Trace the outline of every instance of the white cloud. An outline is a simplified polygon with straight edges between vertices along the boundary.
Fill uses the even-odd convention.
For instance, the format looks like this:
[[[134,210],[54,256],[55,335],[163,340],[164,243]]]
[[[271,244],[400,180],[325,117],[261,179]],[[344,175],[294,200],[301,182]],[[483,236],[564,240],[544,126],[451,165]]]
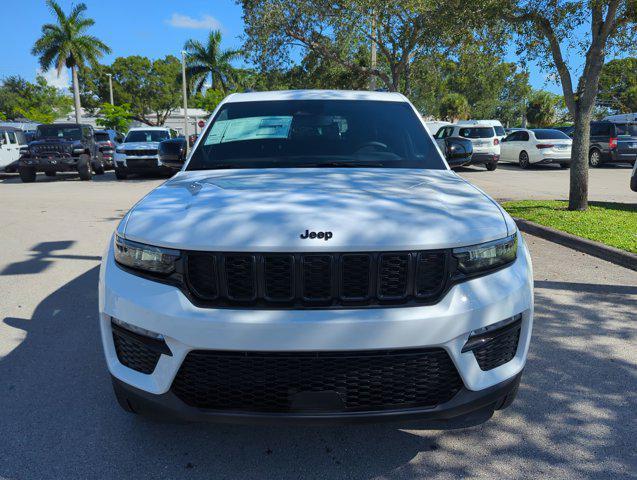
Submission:
[[[46,81],[48,85],[61,89],[67,90],[70,82],[69,79],[68,69],[65,68],[61,71],[59,77],[56,68],[53,68],[46,71],[42,71],[41,69],[38,69],[38,74],[43,76]]]
[[[208,30],[215,29],[221,29],[222,25],[217,19],[209,15],[204,15],[198,19],[185,15],[174,13],[167,23],[172,26],[177,28],[196,29],[204,29]]]

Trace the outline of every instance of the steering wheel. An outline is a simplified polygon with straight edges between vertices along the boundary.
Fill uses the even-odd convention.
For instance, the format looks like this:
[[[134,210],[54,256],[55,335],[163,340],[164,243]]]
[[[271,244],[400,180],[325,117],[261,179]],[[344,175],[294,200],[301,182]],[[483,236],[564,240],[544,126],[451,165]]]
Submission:
[[[388,150],[388,146],[385,144],[381,142],[377,141],[370,141],[362,144],[357,147],[357,152],[366,148],[370,147],[374,147],[386,151]]]

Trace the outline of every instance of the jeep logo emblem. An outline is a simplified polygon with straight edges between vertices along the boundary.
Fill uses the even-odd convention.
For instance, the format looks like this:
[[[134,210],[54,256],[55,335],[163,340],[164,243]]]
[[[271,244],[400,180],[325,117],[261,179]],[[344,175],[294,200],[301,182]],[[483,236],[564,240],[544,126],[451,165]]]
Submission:
[[[318,238],[319,239],[323,239],[327,241],[332,238],[333,234],[329,231],[323,232],[322,231],[318,232],[311,232],[308,230],[304,230],[306,231],[302,234],[300,236],[301,239],[314,239]]]

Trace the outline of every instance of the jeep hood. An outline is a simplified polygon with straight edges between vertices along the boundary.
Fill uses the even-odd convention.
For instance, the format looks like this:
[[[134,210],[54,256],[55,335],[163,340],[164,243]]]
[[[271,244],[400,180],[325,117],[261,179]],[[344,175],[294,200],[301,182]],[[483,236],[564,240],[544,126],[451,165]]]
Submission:
[[[124,219],[118,230],[129,239],[153,245],[182,249],[220,251],[341,251],[433,249],[470,245],[502,238],[513,232],[511,219],[486,195],[451,171],[443,170],[373,169],[275,169],[203,171],[181,172],[143,198]],[[317,232],[332,232],[331,239],[299,237],[307,230]]]

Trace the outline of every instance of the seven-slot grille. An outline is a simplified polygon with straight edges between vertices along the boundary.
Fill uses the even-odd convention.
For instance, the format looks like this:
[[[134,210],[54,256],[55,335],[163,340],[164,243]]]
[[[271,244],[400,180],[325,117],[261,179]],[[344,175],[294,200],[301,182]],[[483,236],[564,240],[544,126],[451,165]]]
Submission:
[[[185,271],[188,288],[196,298],[214,306],[232,305],[313,306],[364,305],[403,303],[411,301],[435,302],[444,289],[448,275],[447,262],[448,252],[442,250],[430,251],[379,253],[222,253],[192,252],[186,254]]]
[[[446,351],[440,348],[424,348],[422,349],[333,352],[260,352],[192,351],[187,354],[172,384],[172,391],[188,405],[205,409],[252,412],[286,412],[320,410],[334,412],[344,412],[433,407],[448,401],[462,388],[463,384],[455,367]]]
[[[55,153],[66,153],[67,149],[64,145],[48,144],[44,144],[42,145],[36,145],[32,147],[36,154]]]
[[[125,150],[125,154],[128,156],[134,156],[140,157],[151,156],[155,156],[159,153],[157,149],[146,149],[140,150],[142,149],[138,150]]]

